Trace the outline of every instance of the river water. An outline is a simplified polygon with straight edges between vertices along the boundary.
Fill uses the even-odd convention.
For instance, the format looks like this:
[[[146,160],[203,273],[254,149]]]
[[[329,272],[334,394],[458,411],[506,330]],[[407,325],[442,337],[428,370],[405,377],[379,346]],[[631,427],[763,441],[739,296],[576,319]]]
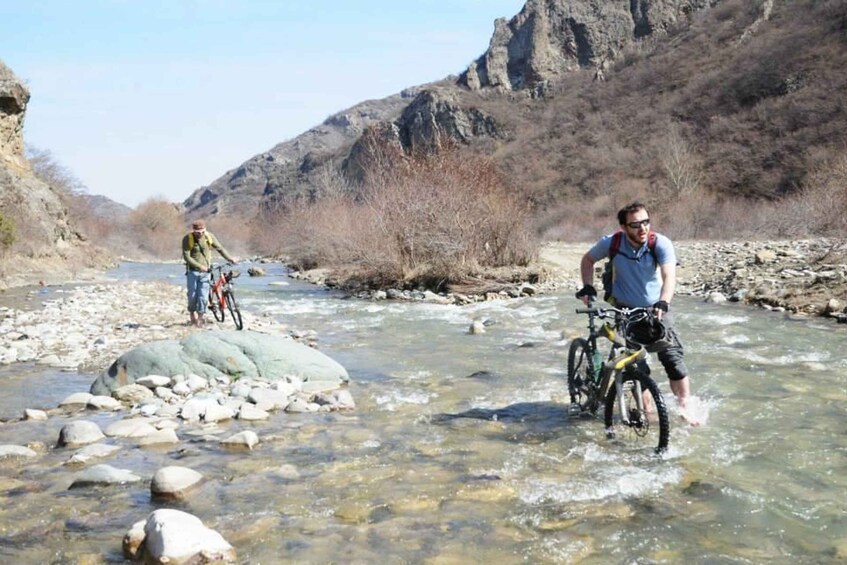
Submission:
[[[780,314],[734,305],[710,305],[683,296],[674,302],[678,328],[685,342],[693,389],[710,418],[705,426],[692,429],[673,416],[670,451],[661,458],[607,441],[601,421],[567,413],[565,367],[568,337],[581,333],[586,321],[573,312],[579,303],[566,292],[461,307],[417,303],[359,301],[286,278],[280,266],[271,266],[268,278],[239,278],[239,294],[246,316],[270,316],[296,329],[317,331],[319,348],[349,369],[357,410],[348,413],[276,415],[267,423],[225,425],[227,435],[250,426],[263,442],[251,452],[225,451],[215,442],[184,432],[179,448],[126,449],[105,463],[137,472],[145,481],[119,487],[67,490],[77,470],[63,466],[69,450],[49,448],[35,463],[0,465],[0,490],[5,498],[0,518],[0,562],[122,562],[120,542],[127,529],[154,509],[168,505],[195,514],[234,545],[242,563],[762,563],[766,562],[825,563],[847,559],[847,433],[844,426],[847,391],[845,328],[825,321],[791,321]],[[69,392],[86,389],[94,377],[17,365],[0,373],[0,408],[55,404]],[[150,501],[149,477],[166,464],[188,466],[204,474],[206,482],[185,501],[168,504]],[[47,423],[22,422],[0,425],[0,443],[54,442],[67,417],[53,417]],[[183,284],[179,266],[122,266],[112,276],[160,278]],[[474,319],[488,321],[486,334],[470,335],[467,330]],[[654,360],[655,376],[672,406],[667,379]],[[104,425],[116,417],[100,414],[85,416]]]

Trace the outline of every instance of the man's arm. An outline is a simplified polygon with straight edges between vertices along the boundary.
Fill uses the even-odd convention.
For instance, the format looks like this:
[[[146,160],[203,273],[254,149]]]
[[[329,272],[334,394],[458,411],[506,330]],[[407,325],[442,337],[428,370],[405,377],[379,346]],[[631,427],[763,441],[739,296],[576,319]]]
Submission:
[[[211,243],[212,247],[218,251],[226,260],[232,263],[238,263],[238,258],[231,255],[229,253],[219,242],[216,237],[213,237]]]
[[[594,267],[595,261],[590,252],[586,252],[581,259],[580,268],[582,281],[584,286],[593,286],[594,278]]]
[[[589,251],[584,254],[581,260],[580,266],[580,270],[583,286],[581,290],[577,293],[577,297],[579,298],[587,305],[596,298],[597,293],[593,285],[594,279],[594,268],[595,260]]]
[[[660,272],[662,280],[662,285],[660,295],[659,303],[663,302],[666,307],[669,305],[674,295],[676,280],[676,265],[673,261],[660,265]],[[660,320],[665,311],[658,307],[654,307],[654,313]]]

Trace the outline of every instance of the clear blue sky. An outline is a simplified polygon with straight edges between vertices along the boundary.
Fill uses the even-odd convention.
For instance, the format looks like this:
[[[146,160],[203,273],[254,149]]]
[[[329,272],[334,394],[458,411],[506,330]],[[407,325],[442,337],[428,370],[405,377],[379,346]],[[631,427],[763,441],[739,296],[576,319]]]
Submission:
[[[385,97],[408,87],[457,74],[488,48],[495,18],[516,16],[526,0],[122,0],[0,0],[0,57],[31,90],[24,131],[26,143],[49,151],[95,194],[102,194],[132,207],[153,195],[177,202],[249,158],[322,122],[328,116],[364,100]]]

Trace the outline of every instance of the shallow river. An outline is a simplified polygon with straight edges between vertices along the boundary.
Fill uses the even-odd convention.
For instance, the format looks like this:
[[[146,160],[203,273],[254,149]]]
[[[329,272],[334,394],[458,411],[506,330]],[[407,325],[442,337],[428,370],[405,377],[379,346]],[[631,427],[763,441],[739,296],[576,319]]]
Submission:
[[[564,367],[568,344],[561,334],[578,335],[586,321],[573,312],[579,302],[564,293],[461,307],[348,299],[287,278],[273,265],[269,277],[238,280],[243,309],[251,316],[272,316],[294,329],[318,331],[319,348],[349,369],[357,409],[349,413],[276,415],[267,423],[225,425],[228,434],[249,425],[263,440],[252,452],[224,451],[214,442],[187,436],[178,448],[125,449],[105,462],[148,477],[165,465],[184,465],[203,473],[207,481],[185,501],[171,506],[193,513],[233,544],[242,563],[695,563],[832,562],[847,559],[847,427],[847,358],[844,327],[824,321],[788,321],[782,315],[734,305],[715,306],[680,297],[674,304],[695,392],[709,412],[707,426],[690,429],[673,417],[670,452],[660,458],[606,441],[601,421],[568,415]],[[121,487],[67,490],[76,470],[62,466],[70,452],[52,447],[33,464],[0,466],[0,563],[122,562],[120,540],[131,525],[164,504],[150,502],[149,481]],[[52,406],[69,393],[87,389],[94,377],[17,365],[0,372],[0,417],[28,406]],[[67,419],[57,416],[44,423],[23,422],[0,425],[0,443],[54,442]],[[114,276],[165,278],[182,285],[179,266],[123,266]],[[467,334],[473,319],[490,320],[484,335]],[[657,381],[671,401],[666,378],[655,361]],[[87,415],[103,426],[116,416]]]

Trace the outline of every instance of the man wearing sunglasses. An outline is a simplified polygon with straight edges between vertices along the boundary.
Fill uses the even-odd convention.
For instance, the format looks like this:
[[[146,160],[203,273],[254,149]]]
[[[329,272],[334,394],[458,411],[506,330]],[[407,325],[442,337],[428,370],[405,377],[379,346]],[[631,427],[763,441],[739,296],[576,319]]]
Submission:
[[[670,306],[674,293],[676,278],[676,257],[672,241],[665,236],[652,231],[648,211],[643,203],[634,202],[618,211],[618,220],[621,227],[620,235],[611,234],[603,237],[583,256],[580,267],[583,287],[577,294],[586,304],[596,299],[597,293],[594,287],[594,264],[611,255],[614,275],[610,302],[621,308],[652,307],[654,315],[666,326],[666,336],[670,344],[657,354],[670,380],[670,387],[677,399],[682,416],[693,425],[699,425],[699,421],[685,410],[690,398],[690,383],[687,369],[683,360],[683,346],[672,326]],[[618,250],[612,251],[615,244]]]

